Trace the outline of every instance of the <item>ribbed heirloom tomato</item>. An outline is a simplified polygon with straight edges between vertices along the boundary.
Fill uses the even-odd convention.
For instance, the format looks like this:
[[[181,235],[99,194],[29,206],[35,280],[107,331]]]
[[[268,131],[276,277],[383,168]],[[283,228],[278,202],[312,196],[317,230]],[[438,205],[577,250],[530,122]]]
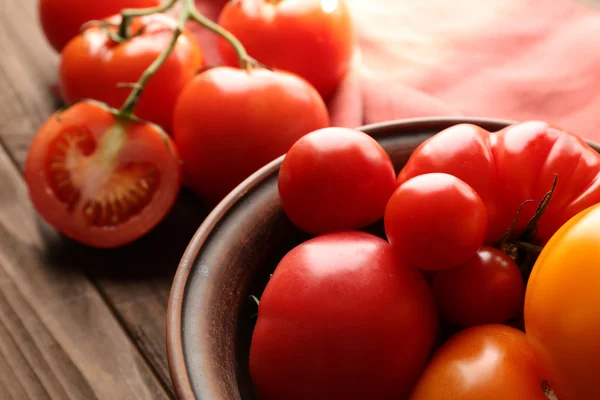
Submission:
[[[533,269],[527,286],[524,315],[526,332],[532,347],[546,373],[551,386],[560,400],[582,400],[598,398],[598,378],[600,374],[600,216],[600,205],[596,205],[578,214],[566,223],[549,241],[540,255]]]
[[[186,184],[192,189],[209,205],[214,205],[246,178],[261,167],[287,152],[294,142],[307,133],[329,125],[329,117],[325,104],[314,88],[304,80],[290,73],[257,68],[245,70],[228,67],[214,67],[196,76],[185,88],[179,97],[175,108],[173,136],[181,155],[184,165]]]
[[[60,66],[60,88],[66,102],[89,98],[104,102],[112,107],[120,107],[131,91],[131,87],[123,84],[136,83],[146,68],[150,66],[171,41],[176,22],[173,18],[162,14],[153,14],[133,19],[130,27],[131,37],[120,43],[114,42],[98,24],[88,28],[85,32],[72,40],[62,51]],[[187,31],[179,37],[173,50],[165,62],[149,80],[136,107],[136,115],[141,118],[159,124],[170,133],[172,127],[173,111],[177,97],[183,88],[204,64],[203,55],[194,38]],[[111,22],[120,23],[120,16],[110,18]],[[117,28],[109,28],[116,32]]]
[[[355,400],[395,400],[406,398],[425,365],[435,338],[437,329],[437,318],[432,298],[427,285],[417,269],[398,262],[388,242],[364,232],[344,231],[319,236],[297,246],[284,257],[276,268],[260,300],[257,322],[252,336],[249,365],[253,382],[263,400],[331,400],[336,399]]]
[[[85,244],[96,247],[117,247],[139,238],[160,222],[170,209],[178,194],[182,176],[181,167],[171,140],[154,124],[132,122],[119,120],[103,106],[93,102],[80,102],[57,115],[53,115],[40,129],[30,145],[25,166],[25,178],[31,199],[38,212],[48,223],[67,236]]]
[[[39,0],[39,15],[44,33],[50,43],[56,51],[60,52],[71,39],[78,35],[82,26],[88,21],[102,19],[117,13],[126,8],[141,8],[157,6],[160,0],[110,0],[92,1],[70,0]]]
[[[344,0],[242,0],[229,2],[223,9],[219,18],[219,24],[236,36],[242,43],[250,55],[269,67],[290,71],[301,76],[310,82],[324,98],[329,97],[344,77],[349,68],[355,45],[355,40],[351,17]],[[224,62],[228,65],[238,65],[237,55],[226,41],[222,39],[219,42],[219,49]]]

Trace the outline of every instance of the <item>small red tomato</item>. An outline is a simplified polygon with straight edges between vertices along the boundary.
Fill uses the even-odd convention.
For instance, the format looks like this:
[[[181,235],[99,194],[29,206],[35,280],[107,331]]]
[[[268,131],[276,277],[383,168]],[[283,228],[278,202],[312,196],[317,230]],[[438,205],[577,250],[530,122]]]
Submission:
[[[539,366],[523,332],[508,326],[492,324],[473,327],[463,331],[450,338],[436,353],[429,363],[412,393],[409,400],[548,400],[544,380],[539,371]]]
[[[85,244],[96,247],[118,247],[139,238],[160,222],[170,209],[179,192],[182,175],[181,167],[172,141],[154,124],[132,122],[119,120],[104,107],[94,102],[79,102],[49,119],[40,129],[30,145],[25,166],[25,178],[31,199],[40,216],[65,235]]]
[[[39,5],[39,16],[45,36],[56,51],[60,52],[69,41],[80,33],[80,29],[87,21],[103,19],[117,13],[126,8],[141,8],[157,6],[160,2],[159,0],[110,0],[92,1],[70,0],[40,0]]]
[[[488,323],[502,323],[517,315],[523,310],[524,290],[524,283],[518,267],[512,259],[504,252],[493,247],[483,246],[473,258],[466,263],[450,270],[436,272],[433,280],[432,289],[440,314],[454,324],[465,327]]]
[[[466,183],[452,175],[440,173],[431,173],[417,176],[404,182],[393,194],[386,208],[384,221],[387,238],[396,249],[400,257],[409,263],[426,270],[441,270],[453,268],[466,262],[473,257],[483,244],[487,226],[487,215],[484,203],[475,191]]]
[[[285,157],[279,173],[278,184],[282,205],[287,216],[296,226],[309,233],[316,234],[338,230],[364,227],[382,218],[389,198],[397,186],[394,168],[389,156],[376,140],[362,132],[345,128],[326,128],[309,133],[297,141],[288,152]]]
[[[279,263],[260,300],[257,323],[252,336],[249,365],[253,382],[262,400],[330,400],[337,399],[354,400],[395,400],[407,397],[425,365],[435,339],[438,323],[435,307],[427,285],[417,269],[399,263],[389,243],[375,236],[363,232],[345,231],[323,235],[303,243],[290,251]]]
[[[61,91],[66,102],[89,98],[104,102],[112,107],[120,108],[132,89],[120,84],[137,82],[144,71],[163,51],[171,40],[177,22],[171,17],[159,13],[133,19],[131,26],[131,32],[142,32],[121,43],[116,43],[98,26],[92,26],[69,43],[62,52],[60,67],[60,81]],[[173,111],[177,96],[183,88],[194,76],[199,68],[203,66],[203,55],[194,38],[187,31],[179,37],[174,49],[166,61],[148,81],[135,110],[136,115],[143,119],[157,123],[170,132],[172,127]],[[117,22],[121,19],[117,17],[110,20]]]
[[[232,33],[241,41],[250,55],[270,67],[290,71],[301,76],[310,82],[324,98],[330,97],[349,69],[355,45],[355,38],[352,21],[344,0],[242,0],[229,2],[222,11],[219,18],[219,24]],[[219,49],[224,62],[231,66],[240,65],[237,56],[228,42],[222,39],[219,42]]]
[[[259,68],[248,71],[227,67],[216,67],[197,75],[182,92],[176,104],[174,126],[174,138],[183,160],[187,183],[208,205],[214,205],[246,178],[261,167],[287,152],[294,142],[307,133],[329,125],[329,117],[325,104],[314,89],[304,80],[292,74]]]

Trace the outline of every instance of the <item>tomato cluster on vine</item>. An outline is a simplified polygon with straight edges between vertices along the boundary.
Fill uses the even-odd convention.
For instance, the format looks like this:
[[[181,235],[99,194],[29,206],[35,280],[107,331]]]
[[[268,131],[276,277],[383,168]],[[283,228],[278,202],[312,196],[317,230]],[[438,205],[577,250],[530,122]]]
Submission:
[[[224,2],[217,23],[200,13],[193,0],[114,0],[78,3],[64,0],[41,0],[39,10],[43,29],[49,42],[60,54],[58,92],[68,107],[50,118],[40,129],[30,147],[26,164],[26,176],[31,198],[40,215],[60,232],[85,244],[97,247],[117,247],[139,238],[161,221],[170,210],[182,184],[194,191],[207,206],[212,207],[253,172],[286,152],[294,142],[307,133],[330,125],[326,102],[349,70],[355,43],[352,22],[344,1],[337,1],[325,7],[318,0],[290,1],[251,0]],[[205,51],[189,28],[194,22],[219,37],[218,51],[222,57],[220,65],[207,63]]]
[[[417,147],[397,176],[391,158],[375,139],[357,130],[338,128],[319,129],[300,138],[285,155],[278,177],[279,194],[284,211],[291,222],[314,237],[296,246],[279,262],[260,299],[250,353],[250,374],[263,399],[382,399],[441,400],[509,398],[514,399],[592,399],[595,381],[588,371],[599,366],[596,357],[569,350],[567,342],[580,339],[591,355],[598,355],[592,335],[600,333],[600,324],[586,318],[574,325],[566,314],[556,319],[564,324],[553,328],[548,304],[557,304],[565,298],[553,295],[546,286],[557,285],[560,276],[586,292],[571,310],[574,314],[586,308],[585,297],[594,296],[593,285],[585,280],[599,274],[597,261],[588,250],[581,252],[583,264],[567,258],[578,235],[588,235],[589,244],[600,244],[600,235],[591,231],[600,217],[600,155],[578,137],[540,121],[518,123],[493,134],[472,124],[459,124],[438,133]],[[383,221],[381,237],[366,232]]]

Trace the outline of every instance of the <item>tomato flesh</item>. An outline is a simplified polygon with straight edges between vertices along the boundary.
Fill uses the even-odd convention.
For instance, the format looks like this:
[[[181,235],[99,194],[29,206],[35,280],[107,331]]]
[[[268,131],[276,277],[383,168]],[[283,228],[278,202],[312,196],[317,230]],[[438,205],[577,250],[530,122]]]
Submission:
[[[42,127],[32,142],[26,162],[25,176],[33,203],[42,217],[64,234],[88,245],[99,247],[116,247],[136,239],[156,225],[166,214],[176,198],[181,181],[181,171],[172,142],[166,140],[171,150],[165,145],[164,136],[155,125],[119,121],[103,107],[95,103],[81,102],[56,116],[52,116]]]

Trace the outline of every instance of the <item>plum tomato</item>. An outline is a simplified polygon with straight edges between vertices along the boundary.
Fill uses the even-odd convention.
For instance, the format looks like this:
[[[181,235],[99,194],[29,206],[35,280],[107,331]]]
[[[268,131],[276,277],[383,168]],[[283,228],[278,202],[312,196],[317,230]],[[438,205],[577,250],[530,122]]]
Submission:
[[[464,327],[490,323],[503,323],[516,316],[522,312],[525,287],[520,270],[514,261],[504,252],[493,247],[483,246],[474,257],[464,264],[449,270],[436,272],[433,279],[432,288],[433,295],[441,315],[450,322],[459,326]]]
[[[41,217],[63,234],[82,243],[96,247],[117,247],[139,238],[161,221],[170,209],[178,194],[181,183],[182,171],[173,143],[157,125],[119,120],[100,103],[84,101],[77,103],[66,110],[50,117],[40,129],[30,145],[25,165],[25,177],[31,200]]]
[[[547,209],[539,221],[535,236],[527,241],[544,245],[559,228],[574,215],[600,201],[600,155],[581,138],[542,121],[525,121],[492,133],[473,124],[459,124],[443,130],[421,144],[413,153],[397,178],[400,183],[416,176],[428,173],[447,173],[455,176],[467,183],[477,192],[486,206],[488,218],[488,226],[485,243],[492,245],[502,237],[513,221],[520,206],[527,200],[535,200],[523,208],[514,229],[515,236],[520,234],[532,217],[539,202],[552,187],[554,179],[558,178],[554,193]]]
[[[561,227],[545,246],[534,266],[526,288],[524,315],[527,336],[532,347],[546,373],[547,377],[557,396],[561,400],[593,399],[598,397],[598,377],[600,369],[600,233],[600,203],[579,213]]]
[[[132,89],[123,83],[135,83],[145,71],[165,49],[170,41],[177,22],[172,17],[162,14],[153,14],[146,16],[134,18],[130,26],[131,37],[120,43],[114,42],[100,25],[92,25],[82,34],[73,39],[64,49],[61,55],[60,70],[60,88],[65,101],[69,103],[81,99],[94,99],[105,103],[112,107],[119,108],[128,96]],[[165,62],[149,80],[142,93],[135,110],[137,117],[159,124],[170,133],[172,129],[173,111],[177,97],[183,88],[204,64],[203,54],[190,33],[185,31],[178,39],[173,51]],[[120,16],[115,16],[109,20],[116,23],[120,21]]]
[[[288,71],[298,74],[310,82],[326,100],[331,95],[349,70],[355,46],[355,37],[351,17],[344,0],[243,0],[229,2],[222,11],[219,17],[219,24],[232,33],[240,40],[250,55],[269,67]],[[219,50],[225,65],[235,66],[240,65],[236,53],[226,40],[220,39]]]
[[[523,332],[508,326],[495,324],[472,327],[460,332],[451,338],[435,353],[410,396],[410,400],[547,400],[545,381],[539,370],[539,366]]]
[[[428,287],[418,269],[399,263],[389,243],[374,235],[357,231],[343,231],[318,236],[299,245],[286,254],[276,268],[260,300],[257,322],[252,336],[249,365],[253,382],[262,399],[267,400],[309,399],[314,400],[347,399],[394,400],[406,397],[424,368],[436,336],[438,323],[435,307]]]
[[[324,103],[314,88],[301,78],[289,73],[259,68],[244,70],[227,67],[214,67],[196,76],[182,92],[176,104],[173,136],[184,163],[185,182],[209,206],[214,205],[251,174],[274,159],[285,154],[298,139],[309,132],[329,125],[328,112]]]
[[[487,224],[486,208],[478,194],[465,182],[449,174],[433,173],[418,176],[406,181],[398,187],[389,200],[385,212],[385,231],[388,239],[400,257],[410,264],[425,270],[443,270],[453,268],[466,262],[475,256],[478,249],[483,245]]]
[[[295,225],[308,233],[317,234],[339,230],[360,228],[375,222],[383,217],[387,201],[397,187],[394,167],[389,156],[377,141],[365,133],[352,129],[335,127],[316,130],[302,137],[293,145],[284,158],[278,177],[278,186],[283,208],[286,214]]]
[[[40,0],[38,11],[43,31],[47,39],[57,52],[61,52],[64,47],[69,41],[80,33],[80,28],[88,21],[106,18],[121,11],[126,8],[143,8],[156,6],[161,2],[158,0],[113,0],[91,1],[69,0]]]

